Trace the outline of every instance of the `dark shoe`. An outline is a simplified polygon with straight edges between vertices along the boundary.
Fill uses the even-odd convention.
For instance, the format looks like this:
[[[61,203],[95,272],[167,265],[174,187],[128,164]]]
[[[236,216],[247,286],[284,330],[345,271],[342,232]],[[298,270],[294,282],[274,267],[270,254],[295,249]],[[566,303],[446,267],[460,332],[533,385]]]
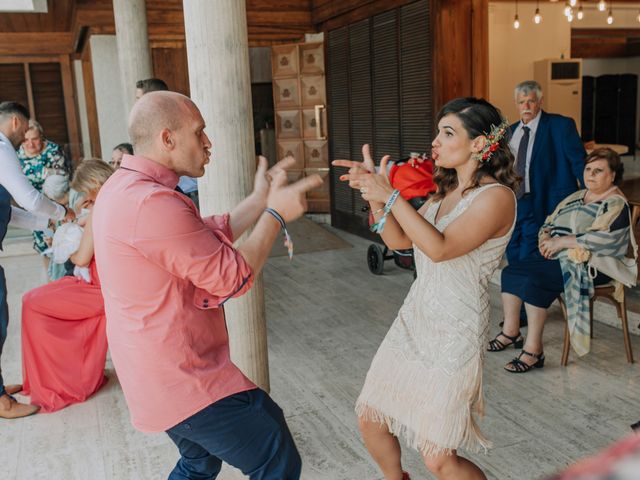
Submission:
[[[409,475],[408,473],[403,471],[403,473],[402,480],[411,480]]]
[[[502,330],[493,340],[489,341],[487,351],[491,352],[495,352],[502,351],[509,347],[513,345],[515,349],[522,348],[524,340],[519,331],[516,336],[510,336],[506,335]],[[509,343],[504,343],[497,338],[501,336],[511,341]]]
[[[18,402],[12,397],[8,395],[4,395],[0,397],[0,418],[11,419],[20,418],[35,414],[40,408],[39,406],[20,403]]]
[[[543,352],[535,354],[522,350],[520,354],[506,365],[504,369],[511,373],[523,373],[527,372],[533,368],[543,368],[545,359]],[[521,358],[524,354],[536,359],[536,362],[530,365],[522,361]]]

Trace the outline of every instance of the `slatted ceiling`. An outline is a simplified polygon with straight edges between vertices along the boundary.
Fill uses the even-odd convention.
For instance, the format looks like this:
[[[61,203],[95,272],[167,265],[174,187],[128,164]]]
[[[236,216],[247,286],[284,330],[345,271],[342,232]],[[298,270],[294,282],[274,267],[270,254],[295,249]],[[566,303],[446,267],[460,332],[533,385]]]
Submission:
[[[337,159],[347,159],[351,157],[350,142],[349,84],[348,59],[348,29],[346,27],[327,33],[327,50],[326,63],[327,77],[332,78],[327,83],[329,126],[330,160]],[[344,174],[347,169],[331,167],[332,175],[331,187],[332,191],[332,209],[348,213],[353,211],[353,194],[350,187],[339,180],[340,175]]]
[[[398,30],[398,13],[396,9],[376,16],[372,20],[372,43],[373,47],[372,72],[374,81],[373,90],[373,101],[374,131],[373,148],[374,158],[377,164],[383,155],[391,155],[394,160],[400,159],[400,106],[398,72],[395,67],[398,63],[398,42],[397,38]]]
[[[400,60],[401,106],[402,111],[401,124],[401,135],[402,155],[408,155],[412,152],[429,152],[434,130],[433,120],[432,53],[429,28],[431,21],[428,0],[421,0],[400,9],[400,50],[402,54]]]
[[[61,145],[65,145],[69,143],[66,121],[66,116],[60,67],[60,63],[34,63],[29,65],[33,93],[34,105],[37,120],[42,126],[47,138]]]
[[[351,82],[350,88],[351,122],[351,158],[355,160],[362,160],[362,144],[373,142],[372,91],[371,64],[372,57],[370,35],[371,21],[367,19],[352,25],[349,29],[349,71]],[[359,194],[354,194],[354,207],[356,215],[364,218],[368,218],[368,213],[362,210],[368,205]]]
[[[26,87],[24,66],[21,62],[20,64],[0,64],[0,102],[5,101],[16,101],[28,108],[28,95]]]

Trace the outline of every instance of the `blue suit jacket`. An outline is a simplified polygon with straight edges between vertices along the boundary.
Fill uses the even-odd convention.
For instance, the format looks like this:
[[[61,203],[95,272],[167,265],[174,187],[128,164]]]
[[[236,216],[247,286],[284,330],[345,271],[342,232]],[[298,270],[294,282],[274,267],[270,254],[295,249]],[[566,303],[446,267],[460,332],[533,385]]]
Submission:
[[[543,111],[536,131],[529,170],[530,186],[530,192],[532,196],[533,212],[536,221],[541,227],[548,215],[552,213],[558,203],[570,194],[584,187],[583,174],[586,152],[573,119],[557,114],[549,114]],[[510,125],[510,133],[513,134],[519,122]]]

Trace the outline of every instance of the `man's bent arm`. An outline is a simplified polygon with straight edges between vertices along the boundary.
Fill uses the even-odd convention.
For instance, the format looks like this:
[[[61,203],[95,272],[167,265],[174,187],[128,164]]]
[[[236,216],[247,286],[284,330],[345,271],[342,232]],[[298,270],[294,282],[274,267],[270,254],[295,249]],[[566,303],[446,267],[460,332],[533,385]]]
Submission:
[[[239,203],[230,213],[229,223],[234,240],[236,240],[251,226],[258,220],[266,207],[266,198],[262,198],[254,192]]]

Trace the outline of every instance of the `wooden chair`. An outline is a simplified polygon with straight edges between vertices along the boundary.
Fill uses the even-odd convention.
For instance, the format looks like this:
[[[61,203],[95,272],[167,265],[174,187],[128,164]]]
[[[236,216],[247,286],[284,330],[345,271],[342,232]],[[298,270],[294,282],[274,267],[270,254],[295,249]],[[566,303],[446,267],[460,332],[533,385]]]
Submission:
[[[628,363],[634,363],[633,355],[628,328],[627,312],[626,307],[626,290],[623,290],[623,297],[620,303],[614,298],[615,286],[610,283],[600,286],[596,286],[594,296],[589,300],[590,322],[590,335],[593,339],[593,306],[596,299],[601,298],[609,300],[616,308],[618,316],[621,320],[625,350]],[[568,325],[566,303],[561,295],[558,298],[565,321],[563,348],[561,363],[562,366],[567,366],[569,354],[571,348],[570,343],[570,335]]]

